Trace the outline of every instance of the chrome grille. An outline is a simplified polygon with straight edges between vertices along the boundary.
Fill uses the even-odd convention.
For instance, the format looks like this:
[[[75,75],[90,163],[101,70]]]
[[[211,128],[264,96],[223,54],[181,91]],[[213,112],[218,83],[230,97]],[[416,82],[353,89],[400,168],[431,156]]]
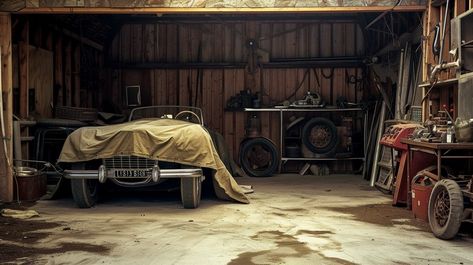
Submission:
[[[104,159],[104,164],[107,169],[113,169],[111,168],[120,169],[148,169],[153,167],[157,162],[156,160],[153,160],[141,157],[133,156],[115,156],[111,158]]]

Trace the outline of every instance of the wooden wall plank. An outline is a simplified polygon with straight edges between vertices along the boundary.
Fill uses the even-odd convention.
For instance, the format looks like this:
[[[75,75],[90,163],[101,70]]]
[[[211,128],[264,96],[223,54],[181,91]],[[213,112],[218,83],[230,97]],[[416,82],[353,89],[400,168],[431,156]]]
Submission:
[[[29,107],[28,99],[29,79],[29,20],[25,19],[23,27],[21,31],[21,39],[18,44],[19,60],[19,98],[20,96],[19,105],[20,112],[19,114],[21,118],[27,118],[29,114],[28,105]]]
[[[224,41],[222,37],[223,35],[224,37],[224,28],[222,24],[214,24],[213,30],[214,34],[214,36],[218,36],[213,39],[213,43],[212,48],[214,52],[213,56],[212,54],[213,60],[215,62],[222,62],[224,58],[224,45],[223,47]]]
[[[188,27],[186,24],[180,24],[176,27],[178,27],[178,38],[179,42],[178,49],[179,50],[178,55],[178,61],[181,62],[189,62],[190,58],[189,54],[192,46],[189,34]]]
[[[169,62],[177,62],[178,58],[178,47],[179,43],[178,34],[176,34],[178,31],[178,26],[174,24],[168,24],[167,27],[167,31],[166,38],[167,42],[166,49],[166,61]]]
[[[155,42],[157,38],[156,37],[156,29],[155,24],[146,24],[145,26],[144,24],[143,35],[143,62],[154,62],[156,61],[155,50],[156,52]]]
[[[191,105],[188,103],[193,102],[189,100],[190,95],[189,90],[191,89],[190,70],[186,69],[182,70],[178,70],[179,79],[178,86],[178,98],[179,96],[178,103],[180,105]]]
[[[80,73],[81,69],[80,70],[81,54],[80,45],[75,45],[74,49],[73,50],[73,65],[72,69],[73,87],[72,93],[73,101],[72,99],[73,105],[73,106],[78,107],[82,106],[81,105],[81,77]]]
[[[63,96],[65,101],[64,101],[66,106],[71,106],[72,104],[72,44],[71,40],[67,40],[65,45],[64,54],[64,87],[65,87]]]
[[[466,6],[467,0],[457,0],[455,1],[454,10],[454,16],[457,16],[461,14],[466,11]]]
[[[167,33],[167,25],[165,24],[156,24],[156,38],[157,36],[156,45],[157,43],[155,53],[157,57],[156,60],[158,62],[166,62],[166,58],[167,38],[166,39]]]
[[[56,95],[55,94],[56,100],[54,103],[57,105],[63,106],[64,104],[64,99],[63,94],[64,86],[63,63],[63,40],[62,36],[58,34],[55,39],[54,52],[54,87]]]
[[[211,94],[210,98],[212,102],[209,104],[211,107],[213,125],[213,129],[218,132],[222,132],[223,125],[224,109],[224,103],[223,96],[224,98],[223,87],[224,83],[223,82],[223,70],[219,69],[216,69],[211,72],[212,78],[211,88],[209,90]],[[204,90],[204,94],[205,92],[207,90]]]
[[[309,27],[309,38],[308,42],[309,50],[309,57],[318,57],[320,54],[320,41],[321,43],[320,34],[320,24],[311,24]]]
[[[224,24],[224,26],[223,31],[224,31],[222,40],[223,44],[222,43],[223,55],[223,61],[229,62],[234,61],[235,61],[234,56],[235,29],[235,25],[233,24],[227,25],[229,24]]]
[[[149,69],[145,69],[141,71],[141,78],[140,82],[141,90],[141,104],[144,106],[148,106],[152,105],[151,92],[151,88],[155,85],[151,82],[154,81],[154,76],[152,79],[152,74],[153,70]]]
[[[131,26],[133,25],[124,24],[126,25],[123,25],[120,31],[120,52],[119,56],[120,60],[118,60],[122,63],[127,63],[131,62],[131,58],[132,48],[133,48],[130,42],[131,38]]]
[[[234,140],[235,136],[233,119],[234,115],[234,112],[228,111],[224,111],[222,131],[221,132],[229,149],[232,151],[238,149],[234,146],[235,142]],[[235,86],[235,77],[236,71],[233,69],[223,69],[223,105],[236,93],[234,92]],[[231,152],[231,156],[235,158],[235,154]]]
[[[0,13],[0,45],[1,65],[0,63],[1,71],[1,92],[3,96],[3,102],[1,102],[4,113],[4,121],[5,135],[3,135],[3,139],[12,139],[13,132],[12,109],[12,85],[13,81],[12,78],[13,74],[12,65],[12,54],[11,31],[11,18],[10,14]],[[13,150],[12,141],[5,140],[7,145],[6,152],[1,142],[0,155],[0,200],[4,202],[9,202],[13,201],[13,172],[11,167],[13,158],[12,151]]]
[[[132,34],[131,41],[132,39],[131,49],[132,47],[131,54],[131,61],[134,62],[143,62],[144,53],[143,44],[144,46],[143,37],[143,25],[141,24],[137,24],[135,25],[131,25]]]
[[[243,112],[235,112],[234,115],[234,121],[235,139],[235,143],[234,145],[237,149],[234,150],[235,157],[237,157],[239,149],[240,144],[245,137],[245,133],[246,119],[247,115]],[[241,69],[237,69],[236,71],[235,82],[235,93],[237,93],[245,89],[244,84],[244,77],[246,73],[244,72],[247,70]]]
[[[299,25],[294,23],[284,23],[284,30],[285,34],[282,37],[284,38],[285,44],[283,49],[285,53],[284,56],[286,58],[293,58],[297,57],[297,30]]]
[[[179,78],[178,74],[179,74],[178,70],[171,70],[167,72],[167,88],[166,90],[168,91],[167,98],[167,104],[172,105],[177,105],[178,103],[178,84]]]
[[[37,47],[29,46],[29,52],[30,62],[29,66],[30,86],[35,92],[35,102],[34,102],[36,114],[42,118],[52,118],[51,104],[53,100],[53,91],[54,69],[53,65],[54,57],[52,52]]]
[[[234,44],[235,56],[235,62],[242,62],[246,61],[244,50],[245,45],[246,41],[246,34],[244,25],[241,23],[239,23],[235,25],[235,40]]]
[[[268,52],[270,59],[342,56],[364,55],[363,35],[358,25],[342,22],[325,22],[289,23],[283,21],[274,23],[247,21],[249,22],[193,23],[174,24],[171,22],[133,25],[134,30],[130,30],[131,25],[124,25],[118,38],[113,42],[120,42],[119,61],[130,63],[153,62],[183,63],[206,62],[248,62],[251,57],[251,50],[247,45],[249,39],[256,39],[260,49]],[[359,100],[362,93],[357,94],[356,84],[347,84],[346,76],[361,77],[362,71],[355,68],[344,69],[320,68],[309,69],[303,68],[260,69],[257,64],[253,73],[245,69],[153,69],[138,76],[128,73],[134,70],[121,70],[124,84],[133,79],[143,84],[144,93],[148,93],[151,104],[167,104],[196,105],[204,108],[205,122],[228,138],[234,156],[238,155],[238,147],[245,134],[246,113],[231,113],[223,111],[226,101],[233,95],[239,94],[240,90],[249,88],[254,92],[262,91],[263,104],[279,104],[286,99],[300,86],[295,96],[289,100],[302,99],[308,90],[319,92],[327,104],[334,104],[337,96],[344,96],[353,101]],[[279,144],[279,116],[275,114],[261,114],[262,134]],[[142,58],[130,54],[137,44],[135,36],[142,36]],[[131,36],[131,31],[141,30],[143,34],[135,33]]]

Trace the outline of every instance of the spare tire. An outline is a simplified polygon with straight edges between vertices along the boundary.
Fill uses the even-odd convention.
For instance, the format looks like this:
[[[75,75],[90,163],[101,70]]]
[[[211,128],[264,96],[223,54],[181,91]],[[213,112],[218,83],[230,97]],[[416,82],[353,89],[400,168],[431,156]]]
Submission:
[[[317,154],[329,154],[334,151],[337,146],[339,140],[338,136],[337,129],[333,122],[325,118],[317,117],[310,120],[305,124],[302,130],[302,141],[305,146],[311,151]]]
[[[259,137],[246,140],[242,145],[240,149],[240,159],[241,165],[244,171],[248,174],[254,177],[264,177],[271,176],[275,173],[278,168],[279,156],[276,148],[274,144],[269,140],[265,138]]]

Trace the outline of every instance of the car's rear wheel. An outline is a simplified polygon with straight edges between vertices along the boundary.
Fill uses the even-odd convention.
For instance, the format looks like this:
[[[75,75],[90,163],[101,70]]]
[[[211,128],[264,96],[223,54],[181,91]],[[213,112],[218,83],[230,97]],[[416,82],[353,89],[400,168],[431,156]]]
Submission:
[[[184,208],[189,209],[194,209],[198,207],[200,203],[201,197],[201,186],[202,184],[200,178],[181,178],[181,200]]]
[[[71,189],[73,198],[76,204],[80,208],[89,208],[93,207],[96,203],[98,199],[99,188],[99,184],[98,180],[88,179],[71,179]],[[73,170],[85,170],[85,164],[81,163],[79,164],[74,164],[72,167]]]

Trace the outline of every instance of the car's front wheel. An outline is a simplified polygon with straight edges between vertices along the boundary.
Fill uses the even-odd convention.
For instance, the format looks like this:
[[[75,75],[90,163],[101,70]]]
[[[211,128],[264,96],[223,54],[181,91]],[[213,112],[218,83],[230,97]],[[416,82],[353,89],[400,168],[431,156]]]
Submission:
[[[93,207],[96,203],[98,199],[99,188],[99,184],[98,180],[88,179],[71,179],[71,189],[73,197],[75,202],[79,208],[89,208]],[[72,170],[85,170],[85,164],[76,164],[72,166]]]
[[[200,178],[181,178],[181,197],[182,203],[184,208],[189,209],[194,209],[198,207],[200,203],[201,197],[201,188],[202,184]]]

